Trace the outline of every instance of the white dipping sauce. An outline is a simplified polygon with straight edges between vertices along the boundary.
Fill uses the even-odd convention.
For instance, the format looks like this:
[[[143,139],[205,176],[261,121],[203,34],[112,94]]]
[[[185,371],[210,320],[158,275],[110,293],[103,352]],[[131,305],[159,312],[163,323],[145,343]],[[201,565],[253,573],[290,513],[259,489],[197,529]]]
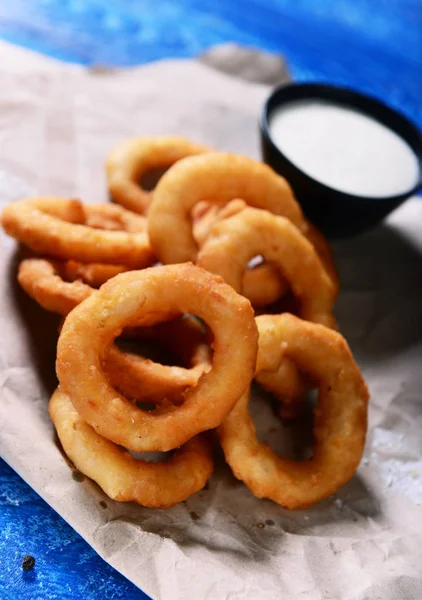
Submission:
[[[332,188],[354,195],[372,197],[394,196],[410,191],[418,181],[419,169],[417,158],[409,145],[398,135],[387,127],[367,115],[356,110],[327,101],[319,100],[295,101],[275,109],[270,117],[271,136],[275,144],[292,163],[314,179]]]

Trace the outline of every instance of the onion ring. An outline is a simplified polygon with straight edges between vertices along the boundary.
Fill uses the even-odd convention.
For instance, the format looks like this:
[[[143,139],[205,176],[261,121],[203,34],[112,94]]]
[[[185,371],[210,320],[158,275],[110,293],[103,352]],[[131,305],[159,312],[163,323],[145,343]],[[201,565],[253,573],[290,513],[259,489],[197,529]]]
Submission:
[[[199,435],[190,440],[173,454],[167,462],[155,463],[134,459],[129,452],[100,436],[93,428],[83,421],[74,408],[69,397],[58,388],[54,393],[49,404],[49,412],[64,450],[79,471],[95,481],[111,499],[118,501],[134,501],[144,506],[155,508],[166,508],[184,500],[204,487],[213,470],[212,446],[206,434]]]
[[[18,281],[27,294],[46,310],[65,316],[106,281],[122,272],[126,272],[129,268],[124,266],[95,263],[84,264],[73,261],[63,261],[45,258],[29,258],[21,261],[18,268]]]
[[[169,167],[181,159],[189,156],[206,152],[211,150],[205,146],[193,143],[181,137],[171,136],[160,136],[156,137],[145,137],[126,140],[118,144],[109,154],[106,161],[106,172],[108,181],[109,191],[114,201],[134,212],[142,214],[146,213],[152,200],[152,193],[141,188],[139,181],[144,174],[154,168]]]
[[[67,315],[71,310],[94,292],[95,290],[88,285],[79,281],[67,282],[63,280],[65,267],[61,261],[35,258],[24,259],[19,265],[18,270],[18,282],[28,295],[32,297],[40,306],[49,311],[63,315]]]
[[[218,274],[238,292],[242,292],[242,280],[247,264],[253,256],[260,254],[275,267],[279,268],[284,278],[290,285],[300,304],[300,316],[307,320],[336,328],[336,323],[332,313],[337,290],[324,268],[313,246],[292,223],[283,217],[274,215],[258,209],[246,208],[231,217],[215,224],[210,235],[198,255],[198,264],[210,271]],[[257,381],[264,389],[275,394],[281,404],[279,415],[285,418],[292,418],[298,413],[301,407],[305,385],[295,366],[291,363],[279,366],[278,371],[259,374],[255,377]],[[236,257],[231,261],[226,261],[227,256]]]
[[[96,205],[84,205],[85,219],[84,224],[90,227],[101,229],[114,230],[122,230],[132,233],[146,231],[146,222],[145,218],[125,210],[119,206],[108,204],[100,204]],[[70,282],[81,280],[85,283],[94,288],[98,288],[109,279],[120,273],[130,270],[130,267],[123,265],[117,265],[98,263],[83,263],[72,260],[68,260],[61,265],[59,270],[63,278]]]
[[[175,322],[166,323],[150,328],[141,328],[131,332],[131,337],[147,339],[157,339],[162,346],[172,349],[174,353],[180,355],[184,362],[189,368],[163,365],[149,360],[138,354],[123,351],[113,345],[109,350],[104,366],[112,385],[122,393],[130,398],[160,403],[162,398],[179,400],[186,388],[194,386],[203,372],[209,371],[210,359],[210,352],[205,333],[193,318],[184,318]],[[76,306],[96,290],[79,281],[67,282],[62,280],[63,272],[67,271],[66,263],[44,259],[30,258],[22,261],[19,266],[18,280],[23,289],[45,309],[65,316]]]
[[[262,344],[258,355],[257,370],[265,369],[274,370],[284,357],[291,359],[319,385],[319,396],[315,416],[314,434],[315,438],[313,458],[299,462],[277,456],[270,447],[257,440],[255,426],[248,411],[248,393],[244,394],[233,410],[218,429],[218,435],[227,461],[236,477],[244,482],[255,496],[268,498],[289,509],[305,508],[330,495],[347,482],[355,472],[363,454],[367,424],[368,390],[345,340],[340,334],[323,326],[303,321],[289,314],[278,315],[264,315],[256,318]]]
[[[151,264],[154,260],[146,232],[132,233],[124,231],[106,231],[92,228],[74,221],[65,220],[67,216],[71,216],[81,210],[83,224],[85,220],[85,209],[78,200],[50,197],[36,197],[15,202],[7,206],[1,216],[1,223],[6,232],[28,246],[36,252],[57,258],[78,260],[84,262],[99,262],[117,264],[121,263],[132,267],[141,268]]]
[[[198,433],[216,427],[228,413],[249,384],[254,372],[257,347],[257,332],[251,304],[220,279],[190,263],[129,272],[118,275],[104,284],[98,291],[73,310],[65,320],[58,342],[56,368],[61,387],[70,397],[81,417],[105,437],[134,451],[167,451],[179,446]],[[196,386],[187,391],[183,405],[172,410],[158,411],[152,414],[138,408],[111,387],[102,368],[102,362],[110,345],[125,326],[150,325],[182,313],[197,314],[211,329],[214,336],[212,347],[214,351],[211,371],[203,375]]]
[[[197,263],[204,268],[219,275],[237,291],[241,293],[243,276],[251,258],[261,254],[264,259],[278,268],[289,284],[293,292],[300,302],[300,317],[316,323],[321,323],[331,327],[336,327],[332,312],[336,294],[336,289],[324,268],[313,246],[287,218],[274,215],[266,211],[248,207],[231,217],[218,222],[213,228],[211,233],[198,255]],[[230,262],[226,257],[231,257]]]
[[[196,260],[198,248],[192,233],[192,210],[195,205],[203,201],[223,206],[235,198],[241,198],[249,205],[266,209],[275,214],[284,215],[300,228],[307,228],[302,213],[287,182],[266,165],[246,157],[224,153],[210,152],[203,155],[188,157],[177,162],[161,178],[155,190],[148,217],[148,230],[152,247],[160,261],[166,264]]]
[[[132,337],[147,339],[159,338],[161,345],[173,348],[174,353],[181,354],[185,364],[191,368],[163,365],[149,360],[138,354],[121,351],[116,345],[111,347],[104,362],[104,367],[112,385],[122,393],[131,398],[159,403],[164,398],[178,400],[186,389],[195,385],[201,375],[209,369],[210,361],[210,350],[205,338],[205,333],[197,324],[193,318],[184,320],[179,322],[164,323],[154,327],[149,331],[145,327],[132,332]],[[96,290],[79,281],[67,282],[62,279],[63,274],[67,269],[66,263],[44,259],[30,258],[22,261],[19,266],[18,280],[22,288],[41,306],[45,309],[65,316]]]

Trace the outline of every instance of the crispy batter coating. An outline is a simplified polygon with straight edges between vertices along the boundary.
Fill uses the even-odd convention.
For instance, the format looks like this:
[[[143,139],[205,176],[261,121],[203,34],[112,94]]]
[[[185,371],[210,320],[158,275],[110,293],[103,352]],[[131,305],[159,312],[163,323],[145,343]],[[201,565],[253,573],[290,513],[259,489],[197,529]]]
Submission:
[[[84,262],[97,262],[128,265],[134,268],[142,268],[153,263],[154,259],[146,232],[110,231],[87,226],[85,222],[86,216],[84,208],[80,200],[51,197],[35,197],[12,203],[5,208],[1,216],[1,223],[6,232],[28,246],[36,252],[61,259],[72,259]],[[135,215],[136,219],[141,218]]]

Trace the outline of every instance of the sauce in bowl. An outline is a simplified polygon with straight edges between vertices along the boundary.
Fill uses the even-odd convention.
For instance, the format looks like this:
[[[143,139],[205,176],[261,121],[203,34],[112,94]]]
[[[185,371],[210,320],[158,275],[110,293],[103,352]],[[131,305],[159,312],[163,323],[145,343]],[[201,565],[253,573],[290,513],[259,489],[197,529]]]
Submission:
[[[279,149],[293,164],[315,180],[339,191],[352,195],[377,198],[404,194],[416,185],[419,175],[419,164],[418,159],[410,145],[400,136],[391,129],[370,116],[356,109],[326,100],[314,98],[307,100],[298,100],[285,103],[274,109],[269,117],[269,127],[272,140]]]

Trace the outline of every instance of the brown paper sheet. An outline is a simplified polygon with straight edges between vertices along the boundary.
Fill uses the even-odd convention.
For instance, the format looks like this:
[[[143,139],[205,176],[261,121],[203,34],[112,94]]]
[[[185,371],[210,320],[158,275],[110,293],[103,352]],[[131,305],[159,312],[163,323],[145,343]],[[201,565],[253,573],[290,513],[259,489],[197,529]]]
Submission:
[[[258,500],[219,462],[207,488],[171,510],[152,510],[111,501],[91,481],[76,482],[56,444],[46,405],[55,384],[54,369],[57,318],[37,308],[16,284],[17,243],[1,233],[0,282],[0,455],[110,563],[155,599],[243,599],[406,600],[422,598],[422,202],[416,199],[409,201],[376,230],[353,240],[337,242],[335,248],[343,286],[336,314],[368,382],[372,395],[365,457],[355,477],[333,497],[306,511],[289,512],[266,500]],[[65,65],[0,43],[0,206],[23,196],[37,193],[79,196],[88,201],[103,201],[107,198],[103,166],[105,153],[119,140],[132,135],[177,133],[222,149],[259,157],[257,116],[269,88],[229,77],[194,61],[167,61],[119,72],[87,71],[80,67]],[[257,417],[260,436],[276,445],[289,437],[289,428],[278,422],[267,405],[261,402]]]

